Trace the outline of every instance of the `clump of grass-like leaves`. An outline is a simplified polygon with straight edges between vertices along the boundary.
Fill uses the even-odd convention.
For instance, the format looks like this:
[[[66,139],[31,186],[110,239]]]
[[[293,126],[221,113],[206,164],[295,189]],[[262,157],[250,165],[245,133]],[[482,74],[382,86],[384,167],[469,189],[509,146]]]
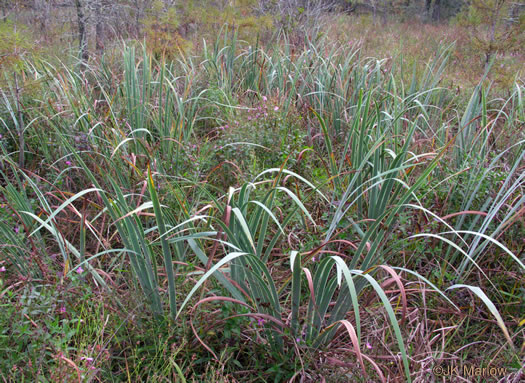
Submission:
[[[428,378],[432,364],[442,361],[444,352],[456,352],[451,341],[460,330],[466,307],[479,299],[483,305],[472,321],[483,321],[503,334],[506,343],[490,338],[504,351],[510,374],[521,356],[517,342],[524,331],[510,323],[524,319],[505,306],[523,299],[518,282],[524,280],[523,245],[513,240],[523,232],[525,139],[522,84],[518,81],[506,99],[490,99],[482,81],[469,100],[459,100],[439,84],[454,46],[442,47],[430,61],[424,74],[405,83],[401,58],[388,67],[384,60],[360,57],[359,51],[324,40],[306,41],[302,51],[292,53],[286,39],[270,47],[244,46],[235,36],[222,36],[212,45],[204,45],[202,56],[172,62],[156,61],[145,51],[137,58],[134,48],[124,47],[121,68],[112,68],[104,60],[81,72],[43,62],[26,63],[25,76],[39,82],[40,97],[20,100],[3,90],[0,109],[1,155],[0,267],[14,276],[25,283],[61,285],[76,272],[91,276],[76,281],[108,293],[116,311],[126,309],[131,291],[140,293],[140,302],[158,323],[169,323],[171,336],[190,340],[192,353],[236,373],[226,360],[233,333],[240,344],[235,366],[248,370],[256,368],[277,380],[323,376],[320,360],[333,367],[334,380],[339,368],[349,369],[344,378],[389,381],[398,375],[409,381]],[[256,118],[268,117],[259,101],[272,98],[274,116],[300,116],[296,146],[285,153],[249,141],[237,144],[265,149],[264,160],[255,151],[236,164],[235,156],[219,164],[205,154],[221,136],[221,126],[238,126],[241,112],[260,109]],[[198,370],[179,348],[164,376],[187,378]],[[209,176],[228,167],[235,172],[228,189]],[[510,274],[515,287],[509,288],[494,279],[494,267]],[[262,346],[271,356],[266,366],[257,365],[256,352]],[[265,161],[273,156],[280,167],[264,168]],[[16,102],[33,105],[15,114]],[[515,131],[516,139],[505,142],[505,131]],[[433,260],[440,266],[432,271],[424,267]],[[290,359],[288,367],[278,364],[281,359]],[[18,160],[20,151],[25,157],[24,167]],[[218,328],[229,334],[220,339]],[[466,339],[457,349],[468,347]]]

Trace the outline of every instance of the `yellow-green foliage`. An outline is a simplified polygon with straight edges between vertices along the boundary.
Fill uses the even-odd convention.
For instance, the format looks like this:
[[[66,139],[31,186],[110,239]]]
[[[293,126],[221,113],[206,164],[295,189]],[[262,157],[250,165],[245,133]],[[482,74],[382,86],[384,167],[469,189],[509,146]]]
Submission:
[[[191,43],[183,38],[178,31],[179,25],[179,18],[176,9],[172,7],[166,9],[162,1],[156,0],[153,5],[147,16],[143,21],[148,47],[157,58],[161,57],[172,58],[179,53],[184,53],[191,49]]]
[[[254,15],[252,6],[254,5],[254,0],[231,0],[218,5],[217,2],[205,1],[188,1],[184,7],[188,18],[192,22],[198,25],[205,34],[216,36],[218,30],[226,25],[229,30],[238,32],[241,39],[249,41],[256,39],[257,35],[264,33],[271,29],[273,23],[271,16],[265,15]]]
[[[225,26],[230,30],[238,33],[240,39],[252,42],[261,34],[269,31],[272,26],[271,16],[260,16],[253,13],[254,0],[236,0],[219,2],[207,0],[201,1],[189,1],[179,4],[175,7],[166,7],[162,1],[156,0],[143,21],[148,48],[157,57],[173,58],[177,53],[187,53],[192,47],[191,38],[200,41],[202,37],[215,38],[219,30]]]
[[[0,23],[0,68],[3,70],[13,69],[17,71],[21,69],[23,61],[23,57],[34,52],[35,48],[32,37],[27,28],[19,24],[15,24],[11,21],[8,20]]]
[[[520,49],[525,42],[524,29],[524,17],[521,17],[509,23],[508,17],[512,12],[512,7],[516,6],[514,2],[509,0],[472,0],[469,5],[457,16],[456,20],[459,25],[466,27],[470,30],[470,35],[474,48],[483,55],[487,63],[494,54],[516,50]]]

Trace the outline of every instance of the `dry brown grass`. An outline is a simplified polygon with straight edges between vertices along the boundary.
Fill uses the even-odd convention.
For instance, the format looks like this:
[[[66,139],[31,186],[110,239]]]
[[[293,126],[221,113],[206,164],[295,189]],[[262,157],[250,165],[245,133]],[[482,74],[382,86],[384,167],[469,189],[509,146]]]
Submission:
[[[457,88],[458,93],[464,88],[468,89],[474,87],[484,74],[484,57],[482,52],[476,51],[469,31],[464,27],[456,25],[422,23],[418,21],[404,22],[390,22],[383,24],[373,21],[371,17],[338,16],[334,22],[332,15],[330,20],[325,20],[330,41],[338,41],[345,44],[357,45],[361,47],[362,56],[395,59],[402,54],[407,77],[412,76],[412,65],[416,63],[418,76],[424,71],[425,65],[434,55],[440,44],[446,44],[457,43],[452,58],[445,72],[444,79],[447,87]],[[496,83],[497,87],[503,89],[511,86],[516,76],[523,80],[525,63],[525,56],[524,51],[511,51],[497,56],[493,68],[488,78]]]

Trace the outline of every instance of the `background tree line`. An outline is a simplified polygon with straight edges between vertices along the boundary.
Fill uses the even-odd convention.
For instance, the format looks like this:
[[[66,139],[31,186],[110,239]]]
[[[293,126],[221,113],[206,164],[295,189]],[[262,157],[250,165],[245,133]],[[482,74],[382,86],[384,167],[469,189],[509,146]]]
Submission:
[[[213,34],[225,25],[237,31],[245,38],[260,36],[275,30],[296,31],[305,26],[318,26],[320,17],[329,14],[371,15],[374,22],[384,23],[390,20],[432,23],[447,23],[452,21],[466,27],[475,46],[483,55],[486,62],[497,52],[515,48],[523,41],[525,4],[522,0],[198,0],[0,0],[1,18],[0,34],[3,38],[0,44],[0,61],[11,55],[15,48],[24,46],[24,28],[16,25],[27,25],[37,37],[35,44],[44,44],[50,41],[69,42],[77,45],[83,62],[87,62],[90,54],[103,52],[108,41],[131,38],[146,39],[150,48],[158,54],[173,55],[187,50],[206,33]]]

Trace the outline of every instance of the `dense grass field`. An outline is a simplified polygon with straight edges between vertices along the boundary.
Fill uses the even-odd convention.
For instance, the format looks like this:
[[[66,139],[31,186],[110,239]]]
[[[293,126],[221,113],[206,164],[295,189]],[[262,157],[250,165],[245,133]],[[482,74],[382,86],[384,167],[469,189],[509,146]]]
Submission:
[[[372,26],[361,21],[314,35],[280,35],[266,41],[245,41],[224,29],[216,39],[205,39],[194,46],[194,52],[168,60],[136,42],[121,43],[84,65],[43,54],[25,58],[17,70],[3,72],[0,95],[0,380],[7,382],[187,382],[348,382],[521,382],[525,377],[525,130],[523,56],[509,55],[487,68],[470,57],[462,36],[430,24],[424,32],[396,23],[371,36]],[[394,38],[399,33],[411,36],[412,45]]]

